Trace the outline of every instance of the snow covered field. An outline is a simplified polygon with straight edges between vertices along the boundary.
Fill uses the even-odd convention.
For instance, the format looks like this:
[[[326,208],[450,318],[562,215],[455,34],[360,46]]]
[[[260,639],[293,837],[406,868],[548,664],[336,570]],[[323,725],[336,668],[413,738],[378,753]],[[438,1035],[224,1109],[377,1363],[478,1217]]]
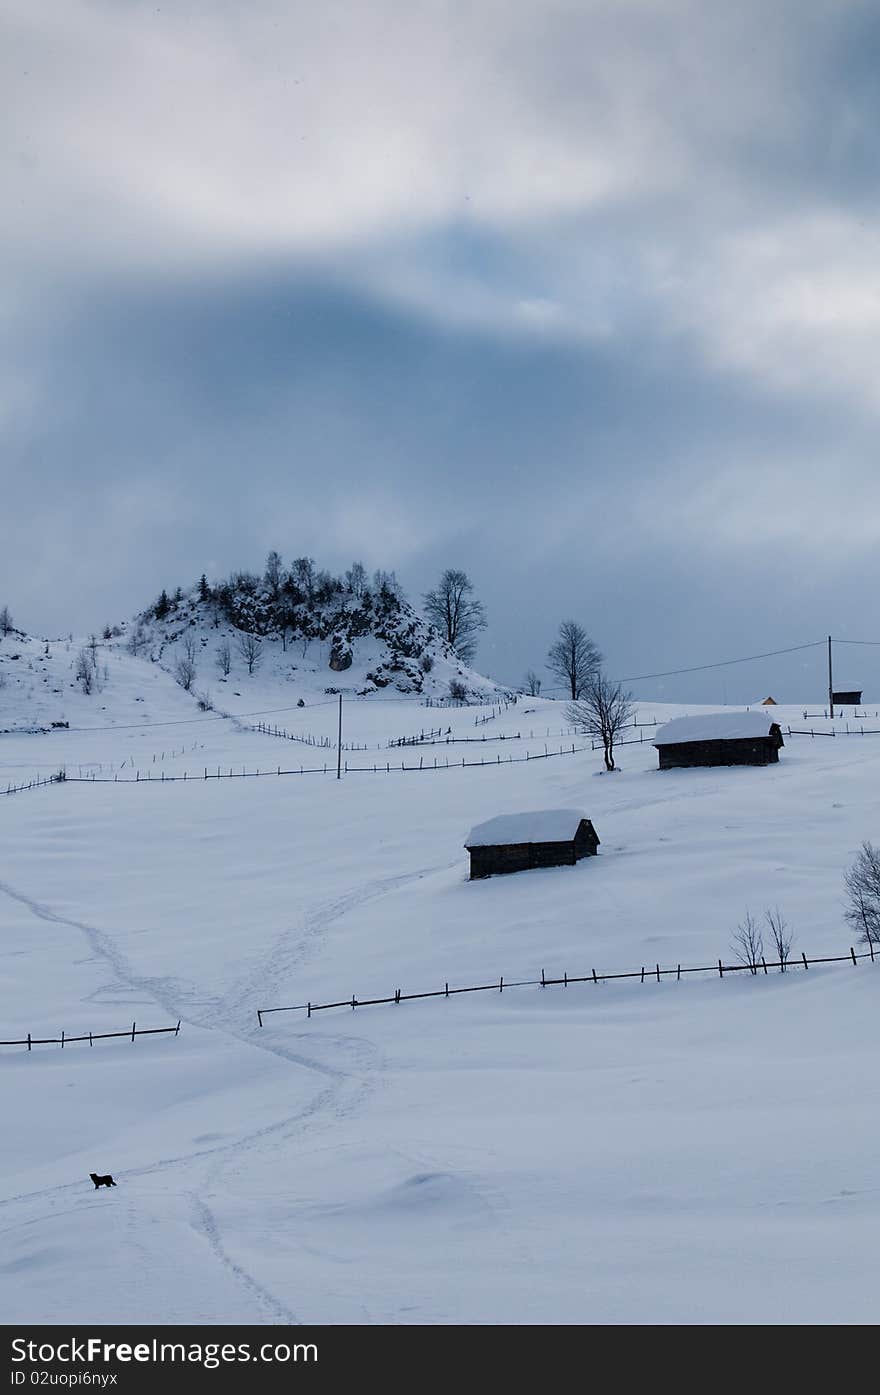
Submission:
[[[880,1217],[876,1091],[880,965],[718,979],[535,988],[389,1006],[256,1018],[256,1008],[512,978],[729,960],[736,921],[779,904],[808,954],[846,953],[841,876],[864,838],[877,838],[880,736],[787,739],[777,767],[659,772],[649,730],[644,743],[623,748],[620,775],[602,776],[600,751],[484,768],[137,785],[70,782],[0,799],[0,1038],[183,1023],[179,1036],[0,1052],[5,1141],[0,1158],[0,1308],[6,1321],[84,1321],[99,1283],[104,1322],[872,1322]],[[122,656],[104,695],[79,703],[70,731],[0,736],[0,780],[96,764],[124,775],[157,759],[168,771],[283,764],[295,746],[204,714],[157,667]],[[601,837],[600,856],[570,866],[469,883],[463,839],[472,826],[499,813],[582,807]],[[375,747],[440,723],[458,736],[533,734],[496,745],[503,757],[537,751],[566,724],[563,705],[528,698],[475,727],[476,709],[436,710],[380,697],[346,703],[346,739]],[[309,706],[270,720],[333,739],[336,713],[313,692]],[[240,711],[284,705],[267,679],[242,695]],[[113,1172],[117,1190],[93,1192],[88,1172]],[[687,710],[646,703],[640,717],[664,720]],[[776,708],[781,724],[803,726],[802,709]]]

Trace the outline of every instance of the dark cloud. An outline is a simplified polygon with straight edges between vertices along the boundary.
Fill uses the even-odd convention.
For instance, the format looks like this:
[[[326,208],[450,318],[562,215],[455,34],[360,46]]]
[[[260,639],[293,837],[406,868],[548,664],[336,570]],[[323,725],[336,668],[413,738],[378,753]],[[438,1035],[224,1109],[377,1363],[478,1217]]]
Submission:
[[[874,368],[880,320],[872,68],[878,23],[870,5],[794,4],[724,7],[652,3],[377,6],[368,25],[361,8],[262,4],[245,11],[190,5],[161,20],[147,8],[93,2],[42,11],[12,5],[5,88],[18,117],[7,129],[8,315],[0,324],[3,505],[0,595],[34,629],[88,628],[141,606],[159,587],[260,562],[270,546],[339,568],[354,558],[393,568],[416,596],[445,564],[465,565],[485,598],[492,622],[480,652],[483,665],[510,682],[541,661],[560,617],[582,617],[621,676],[867,628],[878,531],[874,452],[879,397]],[[787,683],[796,698],[812,656],[722,675],[731,702]],[[719,678],[668,681],[663,695],[720,698]]]

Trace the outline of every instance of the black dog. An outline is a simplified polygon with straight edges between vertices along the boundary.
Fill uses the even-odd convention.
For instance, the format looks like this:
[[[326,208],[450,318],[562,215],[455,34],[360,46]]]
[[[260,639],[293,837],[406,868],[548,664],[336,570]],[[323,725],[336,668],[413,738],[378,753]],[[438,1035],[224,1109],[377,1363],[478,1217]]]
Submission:
[[[103,1185],[109,1187],[118,1185],[114,1181],[111,1175],[101,1176],[91,1173],[89,1178],[94,1182],[96,1191]]]

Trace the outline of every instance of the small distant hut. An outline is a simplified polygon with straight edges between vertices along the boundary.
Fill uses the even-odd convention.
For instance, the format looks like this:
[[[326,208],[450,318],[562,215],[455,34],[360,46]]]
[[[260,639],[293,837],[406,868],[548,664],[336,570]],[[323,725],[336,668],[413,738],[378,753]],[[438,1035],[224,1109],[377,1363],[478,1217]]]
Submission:
[[[843,706],[848,705],[859,706],[862,701],[862,690],[848,690],[844,691],[832,691],[832,700],[834,704]]]
[[[769,714],[754,712],[718,713],[678,718],[669,722],[657,732],[653,743],[659,750],[659,769],[705,766],[745,765],[764,765],[777,762],[779,749],[784,745],[780,727]]]
[[[768,696],[762,701],[761,705],[765,706],[770,705],[777,705],[776,700],[772,696]]]
[[[590,820],[580,811],[567,809],[501,815],[478,825],[472,829],[464,844],[470,855],[470,879],[534,868],[575,864],[581,858],[596,855],[600,841]]]

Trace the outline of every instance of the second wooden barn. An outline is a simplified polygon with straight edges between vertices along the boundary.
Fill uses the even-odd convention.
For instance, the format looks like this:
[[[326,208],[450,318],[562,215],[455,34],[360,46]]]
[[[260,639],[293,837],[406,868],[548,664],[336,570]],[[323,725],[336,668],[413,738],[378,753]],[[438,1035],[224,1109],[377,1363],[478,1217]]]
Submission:
[[[713,713],[674,719],[658,730],[652,743],[658,748],[660,769],[705,766],[747,765],[764,765],[777,762],[779,750],[784,744],[780,727],[768,713],[742,712],[738,713]]]
[[[540,867],[572,865],[582,858],[596,854],[600,842],[591,822],[581,811],[566,809],[502,815],[478,825],[472,829],[464,845],[470,853],[470,879]]]

